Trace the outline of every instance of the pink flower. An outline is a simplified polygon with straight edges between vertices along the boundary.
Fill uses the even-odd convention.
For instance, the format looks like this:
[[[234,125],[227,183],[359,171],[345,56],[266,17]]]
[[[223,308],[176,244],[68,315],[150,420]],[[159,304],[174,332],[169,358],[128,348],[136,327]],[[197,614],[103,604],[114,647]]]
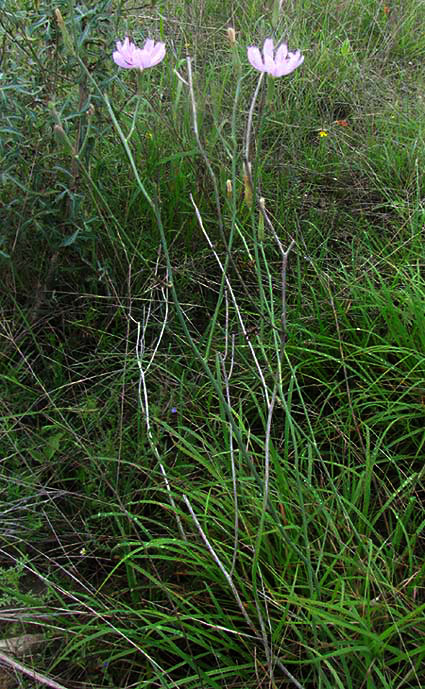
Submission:
[[[279,45],[274,56],[273,39],[267,38],[264,43],[262,56],[258,47],[250,46],[247,51],[250,64],[256,69],[269,74],[274,77],[278,77],[289,74],[302,64],[304,59],[299,50],[294,53],[289,52],[286,43]]]
[[[123,68],[136,68],[140,66],[140,49],[134,44],[129,41],[128,37],[126,37],[123,43],[118,40],[116,45],[117,49],[113,54],[113,61],[119,66]]]
[[[148,39],[145,43],[143,49],[138,48],[134,43],[130,42],[127,36],[123,42],[117,41],[116,45],[117,49],[113,54],[113,59],[116,64],[122,68],[128,69],[133,68],[145,69],[156,65],[161,62],[165,55],[165,44],[161,42],[155,43],[152,39]]]
[[[165,44],[161,42],[155,43],[152,39],[148,39],[140,53],[141,68],[145,68],[152,67],[156,65],[162,61],[165,55]]]

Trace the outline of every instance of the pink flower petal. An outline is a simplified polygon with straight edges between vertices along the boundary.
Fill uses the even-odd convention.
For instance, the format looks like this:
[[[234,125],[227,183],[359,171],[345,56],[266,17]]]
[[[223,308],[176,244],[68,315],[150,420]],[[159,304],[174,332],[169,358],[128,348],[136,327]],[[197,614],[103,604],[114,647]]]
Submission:
[[[114,61],[119,67],[124,68],[132,68],[134,64],[130,63],[130,64],[126,61],[121,52],[117,51],[116,50],[113,54],[113,59]]]
[[[165,57],[165,44],[160,42],[156,44],[152,39],[147,39],[143,49],[138,48],[137,46],[129,41],[127,36],[123,42],[117,41],[116,45],[117,49],[112,56],[115,63],[119,66],[126,69],[133,68],[138,68],[142,69],[156,65]]]
[[[143,48],[143,52],[144,51],[147,53],[153,52],[152,51],[154,47],[154,41],[151,39],[147,39]]]
[[[264,57],[271,57],[273,60],[274,50],[273,43],[273,39],[271,38],[267,38],[264,42],[263,49],[263,53]]]
[[[264,65],[267,72],[272,73],[274,66],[274,58],[273,39],[269,38],[265,40],[263,48],[264,61]]]
[[[264,65],[259,48],[252,46],[253,47],[248,47],[247,51],[248,59],[251,65],[256,69],[260,71],[266,71]]]
[[[280,64],[286,57],[288,53],[288,48],[286,43],[282,43],[279,47],[276,52],[276,55],[275,60],[276,64]]]
[[[166,52],[164,43],[159,42],[152,51],[150,59],[150,65],[151,67],[157,65],[165,56],[165,52]]]
[[[263,48],[263,57],[258,48],[254,46],[249,47],[247,51],[250,64],[256,69],[262,72],[266,72],[272,76],[277,77],[289,74],[302,64],[304,59],[299,50],[294,53],[290,53],[285,43],[281,44],[274,54],[273,39],[267,38],[264,43]]]

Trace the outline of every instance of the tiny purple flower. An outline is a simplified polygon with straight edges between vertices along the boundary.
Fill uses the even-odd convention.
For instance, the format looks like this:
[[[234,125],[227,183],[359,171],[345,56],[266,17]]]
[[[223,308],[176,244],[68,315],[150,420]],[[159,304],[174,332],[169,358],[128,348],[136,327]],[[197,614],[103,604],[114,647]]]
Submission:
[[[288,52],[288,46],[284,43],[279,46],[274,55],[273,39],[267,38],[264,43],[263,50],[263,55],[261,55],[259,48],[254,46],[248,47],[247,51],[250,64],[256,69],[269,74],[274,77],[278,77],[289,74],[302,64],[305,59],[298,49],[295,53]]]
[[[116,45],[117,49],[113,54],[113,60],[119,67],[129,69],[134,68],[138,68],[142,70],[156,65],[161,62],[165,55],[165,44],[161,42],[156,43],[151,39],[147,40],[143,48],[139,48],[126,37],[123,42],[117,41]]]

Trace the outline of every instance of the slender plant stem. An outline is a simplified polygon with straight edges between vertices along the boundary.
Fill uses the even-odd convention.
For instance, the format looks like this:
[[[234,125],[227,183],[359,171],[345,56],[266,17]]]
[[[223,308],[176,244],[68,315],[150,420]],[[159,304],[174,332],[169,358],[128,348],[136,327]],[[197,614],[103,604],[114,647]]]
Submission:
[[[0,652],[0,665],[2,664],[10,667],[16,672],[23,674],[29,677],[34,681],[49,687],[52,689],[66,689],[64,685],[60,684],[41,673],[19,662],[2,652]]]

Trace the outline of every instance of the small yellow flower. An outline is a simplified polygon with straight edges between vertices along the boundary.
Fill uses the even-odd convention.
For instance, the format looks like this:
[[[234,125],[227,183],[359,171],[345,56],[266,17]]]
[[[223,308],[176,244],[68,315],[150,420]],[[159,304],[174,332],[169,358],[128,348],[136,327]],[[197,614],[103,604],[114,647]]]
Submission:
[[[328,135],[328,133],[324,130],[320,130],[319,132],[319,136],[320,138],[327,137]]]
[[[151,140],[152,140],[153,136],[151,132],[150,133],[149,131],[145,133],[145,138]]]

